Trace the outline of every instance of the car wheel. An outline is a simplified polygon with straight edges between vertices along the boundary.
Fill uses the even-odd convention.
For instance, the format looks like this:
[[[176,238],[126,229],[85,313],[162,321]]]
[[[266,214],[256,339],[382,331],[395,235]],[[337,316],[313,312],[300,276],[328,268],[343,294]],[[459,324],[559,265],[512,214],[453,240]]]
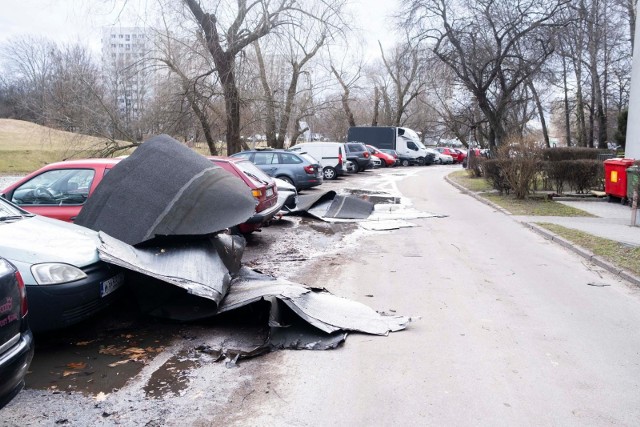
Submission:
[[[425,159],[422,157],[420,157],[417,159],[418,165],[423,166],[425,165]]]
[[[277,176],[276,178],[280,179],[286,182],[291,185],[295,186],[295,185],[292,179],[291,179],[287,176],[283,175],[281,176]]]
[[[404,166],[409,166],[410,164],[409,160],[408,159],[404,159],[401,161],[401,165]]]
[[[358,173],[362,170],[360,166],[357,162],[354,162],[354,173]]]
[[[334,168],[330,167],[325,167],[323,170],[323,176],[325,180],[332,180],[337,178],[337,174]]]

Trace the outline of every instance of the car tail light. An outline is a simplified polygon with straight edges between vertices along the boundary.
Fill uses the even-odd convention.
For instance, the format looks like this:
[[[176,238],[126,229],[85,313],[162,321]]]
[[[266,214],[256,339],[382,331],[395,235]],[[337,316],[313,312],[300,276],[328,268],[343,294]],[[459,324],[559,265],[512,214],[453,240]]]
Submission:
[[[15,275],[19,285],[20,296],[21,300],[21,317],[23,317],[27,315],[28,309],[27,297],[25,285],[23,280],[19,271],[16,271]]]
[[[342,153],[340,149],[338,157],[338,165],[342,165],[343,163]]]
[[[257,199],[260,199],[263,195],[263,193],[261,189],[253,189],[252,192],[253,197]]]
[[[366,150],[363,154],[365,158],[369,158],[370,157],[370,153],[367,151]]]
[[[310,165],[306,166],[305,165],[304,169],[307,174],[315,174],[315,170],[314,166]]]

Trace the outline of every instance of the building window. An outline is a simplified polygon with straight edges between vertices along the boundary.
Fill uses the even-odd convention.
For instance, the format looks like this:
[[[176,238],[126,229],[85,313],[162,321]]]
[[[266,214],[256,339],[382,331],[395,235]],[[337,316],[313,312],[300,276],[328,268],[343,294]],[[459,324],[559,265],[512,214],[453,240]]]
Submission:
[[[130,35],[128,34],[126,35],[125,36],[125,40],[128,41],[130,40]]]

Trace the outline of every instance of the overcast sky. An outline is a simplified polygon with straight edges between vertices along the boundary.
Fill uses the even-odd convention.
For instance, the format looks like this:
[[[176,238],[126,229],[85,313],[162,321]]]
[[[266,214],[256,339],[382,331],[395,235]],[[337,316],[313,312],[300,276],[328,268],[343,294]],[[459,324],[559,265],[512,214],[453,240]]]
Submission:
[[[88,45],[98,53],[100,48],[100,27],[112,25],[120,22],[124,25],[133,25],[133,22],[127,22],[128,17],[133,15],[123,8],[124,0],[1,0],[2,12],[0,16],[0,43],[12,37],[25,34],[44,36],[60,42],[81,42]],[[399,0],[349,0],[349,8],[357,18],[356,25],[363,29],[363,35],[367,43],[367,58],[378,56],[377,40],[381,39],[385,48],[392,43],[391,25],[389,17]],[[130,8],[135,4],[139,9],[151,4],[155,0],[127,0]]]

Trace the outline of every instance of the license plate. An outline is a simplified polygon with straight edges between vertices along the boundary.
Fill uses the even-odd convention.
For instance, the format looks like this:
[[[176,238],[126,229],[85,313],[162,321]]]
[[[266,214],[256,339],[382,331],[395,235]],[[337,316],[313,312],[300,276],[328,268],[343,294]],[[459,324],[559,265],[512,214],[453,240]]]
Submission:
[[[268,188],[266,191],[266,197],[269,197],[273,195],[273,190],[272,188]]]
[[[123,285],[124,281],[124,273],[120,273],[111,278],[100,283],[100,297],[104,297],[110,294],[116,290]]]

